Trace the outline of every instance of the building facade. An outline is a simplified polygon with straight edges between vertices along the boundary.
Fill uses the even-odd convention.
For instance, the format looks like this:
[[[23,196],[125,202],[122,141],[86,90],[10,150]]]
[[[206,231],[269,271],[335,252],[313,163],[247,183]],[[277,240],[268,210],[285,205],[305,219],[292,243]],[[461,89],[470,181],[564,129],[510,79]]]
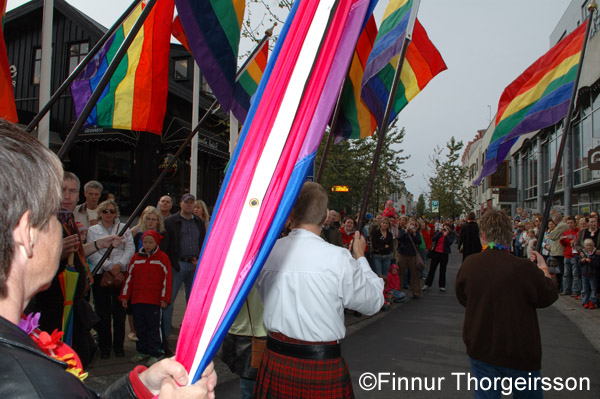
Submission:
[[[470,178],[467,184],[471,186],[478,205],[474,210],[480,216],[487,207],[501,208],[514,213],[517,207],[521,207],[532,213],[537,212],[542,213],[550,186],[564,127],[562,123],[522,136],[512,148],[510,156],[495,174],[485,179],[477,186],[472,185],[481,170],[488,145],[494,129],[494,122],[467,148],[463,156],[463,165],[470,168]],[[559,178],[552,201],[553,207],[562,211],[566,214],[587,214],[593,210],[600,210],[600,166],[593,165],[600,162],[600,33],[600,18],[596,12],[587,46],[578,87],[578,91],[571,131],[566,142],[563,158],[560,163]],[[550,48],[584,22],[588,15],[587,5],[591,0],[572,0],[550,37]]]
[[[146,132],[88,127],[82,131],[63,162],[66,170],[76,173],[83,183],[92,179],[100,181],[105,187],[102,199],[109,193],[114,194],[125,215],[134,209],[160,173],[166,162],[177,150],[191,131],[193,72],[194,60],[183,46],[171,43],[169,70],[169,89],[166,114],[161,135]],[[43,0],[34,0],[6,13],[4,32],[13,81],[19,124],[26,125],[33,119],[39,107],[39,87],[41,71],[41,39]],[[63,0],[54,0],[51,90],[53,94],[77,65],[89,52],[107,29]],[[228,117],[221,111],[209,116],[199,133],[198,176],[197,197],[204,199],[209,206],[215,203],[229,154],[228,146],[229,130]],[[50,148],[57,152],[76,120],[71,93],[68,88],[50,111]],[[189,144],[164,181],[150,198],[147,205],[155,205],[160,195],[171,194],[177,202],[181,194],[189,190],[190,150]],[[200,117],[214,100],[207,85],[203,83],[200,98]]]

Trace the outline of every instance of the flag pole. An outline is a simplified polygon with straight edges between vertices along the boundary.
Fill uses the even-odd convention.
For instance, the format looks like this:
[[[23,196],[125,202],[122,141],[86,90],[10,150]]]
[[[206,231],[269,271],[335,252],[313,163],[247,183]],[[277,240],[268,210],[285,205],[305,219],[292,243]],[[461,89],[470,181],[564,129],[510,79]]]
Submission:
[[[46,104],[42,107],[25,129],[25,131],[30,132],[38,125],[40,121],[57,101],[63,93],[93,58],[111,36],[135,8],[139,4],[140,0],[134,0],[129,7],[100,39],[82,61],[77,66],[50,98]]]
[[[204,122],[208,116],[217,110],[218,101],[214,100],[195,127],[191,131],[167,165],[148,190],[144,196],[140,201],[122,228],[118,233],[119,236],[123,236],[136,217],[142,209],[152,194],[162,182],[168,171],[176,161],[199,131]],[[247,59],[245,61],[236,74],[235,80],[238,80],[256,56],[264,44],[272,34],[273,27],[266,31],[264,36]],[[110,255],[114,247],[110,246],[99,261],[91,273],[93,276],[98,272],[103,264]]]
[[[420,1],[416,0],[413,5],[411,17],[398,62],[388,100],[383,118],[382,123],[378,130],[378,140],[371,167],[370,172],[361,207],[358,221],[359,231],[362,231],[364,218],[366,214],[371,192],[373,188],[375,178],[380,156],[388,129],[389,121],[393,105],[393,100],[395,99],[407,50],[408,45],[412,39],[412,34],[416,17],[420,3]]]
[[[158,0],[149,0],[118,50],[91,96],[66,138],[57,155],[62,161],[72,145],[92,110],[95,106],[100,97],[112,76],[122,60],[129,48],[157,1]]]
[[[586,31],[577,70],[567,113],[564,120],[563,132],[556,160],[551,183],[547,196],[542,221],[538,235],[536,247],[536,251],[541,252],[545,230],[546,230],[555,190],[557,182],[565,146],[571,129],[572,115],[574,110],[574,106],[578,90],[578,85],[580,77],[587,45],[593,20],[594,13],[598,8],[596,1],[594,0],[588,5],[589,16],[587,22]]]
[[[321,160],[315,181],[320,184],[322,177],[324,169],[325,162],[327,158],[330,147],[333,141],[335,128],[336,128],[338,123],[341,106],[343,90],[348,76],[346,73],[346,77],[343,82],[339,93],[336,105],[332,119],[332,121],[327,141],[322,155]]]

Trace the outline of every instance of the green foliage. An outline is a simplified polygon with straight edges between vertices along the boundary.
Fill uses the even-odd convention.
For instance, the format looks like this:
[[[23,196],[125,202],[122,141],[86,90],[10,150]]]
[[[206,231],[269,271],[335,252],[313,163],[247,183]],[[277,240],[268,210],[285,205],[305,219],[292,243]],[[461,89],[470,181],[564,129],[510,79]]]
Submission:
[[[457,217],[462,214],[469,211],[473,208],[474,203],[471,192],[465,184],[468,176],[468,168],[462,166],[460,162],[461,151],[464,146],[463,142],[452,137],[444,149],[438,146],[434,149],[434,153],[430,157],[430,165],[432,169],[432,175],[429,179],[430,193],[430,200],[439,200],[440,216],[449,217]],[[448,153],[444,159],[443,155],[446,149]],[[431,201],[428,208],[431,209]]]
[[[418,198],[416,206],[416,214],[419,218],[420,217],[425,214],[426,214],[426,206],[425,197],[423,193],[421,193]]]
[[[322,178],[320,183],[330,192],[330,207],[338,210],[345,208],[348,213],[358,213],[361,206],[377,143],[377,134],[372,137],[363,139],[342,141],[338,144],[332,144],[326,159]],[[394,122],[386,135],[376,174],[368,208],[368,213],[383,209],[386,200],[394,193],[400,192],[403,188],[402,180],[408,176],[405,170],[400,167],[409,157],[404,155],[400,145],[403,141],[405,129],[397,130]],[[319,168],[328,134],[325,134],[317,153],[315,160],[315,176]],[[331,192],[331,187],[335,185],[349,185],[349,192]]]

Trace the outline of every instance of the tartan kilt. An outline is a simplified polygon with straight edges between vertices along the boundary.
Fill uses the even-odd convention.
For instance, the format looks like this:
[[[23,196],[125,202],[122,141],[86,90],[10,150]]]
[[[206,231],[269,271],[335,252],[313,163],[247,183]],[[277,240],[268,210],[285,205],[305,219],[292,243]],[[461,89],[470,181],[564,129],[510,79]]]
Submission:
[[[272,351],[266,348],[259,369],[254,392],[254,398],[313,398],[317,399],[354,398],[351,378],[347,365],[342,357],[334,359],[318,360],[304,359],[282,355]],[[297,340],[278,333],[271,333],[272,337],[280,341],[299,344],[311,344],[311,342]]]

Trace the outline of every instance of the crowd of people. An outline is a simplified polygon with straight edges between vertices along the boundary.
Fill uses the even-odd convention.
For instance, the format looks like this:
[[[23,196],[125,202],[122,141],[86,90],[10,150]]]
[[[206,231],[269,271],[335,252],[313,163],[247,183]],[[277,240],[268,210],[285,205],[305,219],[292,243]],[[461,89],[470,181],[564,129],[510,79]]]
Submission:
[[[352,397],[352,383],[338,343],[345,337],[344,310],[370,316],[408,298],[419,299],[436,281],[440,292],[446,292],[446,271],[451,251],[456,247],[464,259],[456,283],[457,298],[466,308],[464,335],[474,374],[485,375],[501,354],[474,343],[488,336],[489,317],[480,317],[486,306],[494,306],[494,283],[479,265],[484,261],[497,278],[509,278],[515,268],[529,274],[510,291],[537,289],[539,301],[534,304],[512,304],[522,311],[522,324],[531,324],[528,346],[538,348],[537,320],[530,310],[551,305],[558,292],[580,301],[585,309],[597,309],[600,254],[598,239],[598,213],[565,217],[555,210],[543,235],[541,255],[536,250],[542,222],[539,214],[528,215],[521,207],[513,218],[491,209],[478,222],[472,212],[462,221],[417,218],[397,213],[389,200],[382,211],[360,222],[354,216],[327,209],[327,192],[317,183],[305,183],[280,239],[276,243],[245,306],[225,340],[223,358],[230,357],[230,367],[240,375],[243,397],[277,397],[285,394],[294,380],[302,379],[304,392],[332,392],[334,397]],[[30,361],[44,373],[55,374],[54,368],[67,368],[74,377],[84,378],[82,370],[90,364],[97,349],[101,358],[124,357],[125,323],[129,314],[131,333],[126,337],[137,344],[132,363],[144,362],[108,391],[134,390],[140,398],[160,392],[165,398],[188,388],[198,395],[212,397],[217,378],[211,364],[198,384],[183,389],[188,377],[181,365],[171,359],[168,338],[172,332],[173,304],[183,284],[187,303],[210,217],[206,204],[187,192],[179,198],[180,211],[172,214],[173,198],[164,194],[155,206],[146,206],[136,226],[124,230],[117,199],[103,196],[103,184],[91,180],[83,186],[85,201],[79,203],[80,180],[74,173],[64,172],[54,155],[16,127],[3,123],[0,127],[4,161],[16,166],[0,191],[11,208],[1,216],[8,227],[3,236],[0,278],[0,336],[0,351],[18,360],[30,351],[44,356]],[[507,369],[539,371],[538,352],[527,357],[509,356],[500,364]],[[264,355],[250,365],[256,337],[262,337]],[[70,391],[93,395],[75,381],[66,381]],[[71,346],[75,352],[58,358],[64,344]],[[26,389],[38,389],[44,382],[30,380]],[[19,192],[23,181],[28,182],[26,195]],[[517,354],[526,340],[512,347]]]

